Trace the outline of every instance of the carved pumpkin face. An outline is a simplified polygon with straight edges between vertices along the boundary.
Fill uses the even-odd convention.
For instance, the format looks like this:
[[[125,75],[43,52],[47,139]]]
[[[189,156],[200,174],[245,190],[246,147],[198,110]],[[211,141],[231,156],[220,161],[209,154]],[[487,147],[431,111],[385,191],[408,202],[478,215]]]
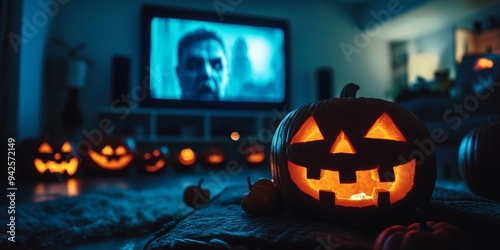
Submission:
[[[380,202],[388,202],[392,204],[402,199],[412,189],[416,160],[414,159],[403,164],[393,165],[384,159],[378,165],[376,161],[365,166],[356,162],[358,157],[356,149],[352,144],[345,132],[341,130],[329,148],[325,148],[325,140],[313,116],[309,116],[291,140],[289,147],[291,151],[296,150],[294,146],[302,147],[321,148],[333,156],[328,158],[339,158],[352,167],[339,165],[334,159],[330,160],[332,166],[321,167],[329,164],[324,161],[318,162],[314,159],[308,159],[304,160],[292,153],[288,163],[288,168],[291,178],[301,191],[320,201],[320,196],[333,196],[335,205],[344,206],[363,207],[373,205],[378,206]],[[387,113],[383,113],[373,124],[362,138],[369,140],[382,140],[406,143],[406,139]],[[389,175],[388,180],[380,179],[381,175]]]
[[[196,162],[196,153],[190,148],[183,148],[179,153],[177,159],[180,164],[187,167],[194,165]]]
[[[134,157],[135,151],[135,144],[131,138],[123,137],[104,137],[99,145],[95,145],[89,149],[87,153],[88,155],[85,159],[85,165],[89,167],[90,169],[100,171],[116,171],[125,170],[131,163]]]
[[[251,145],[246,149],[246,153],[244,156],[245,160],[249,163],[253,165],[261,164],[265,160],[266,156],[265,151],[264,153],[264,148],[263,146],[255,145]]]
[[[435,154],[422,157],[414,152],[420,148],[414,142],[430,138],[427,131],[417,118],[399,106],[380,99],[354,98],[354,94],[336,99],[324,100],[298,109],[286,116],[276,131],[271,148],[271,165],[273,177],[288,206],[294,211],[300,214],[320,216],[324,219],[340,219],[344,214],[366,219],[368,215],[387,214],[391,211],[415,206],[431,196],[436,177]]]
[[[204,155],[204,160],[206,164],[206,165],[213,166],[223,166],[226,161],[226,155],[225,151],[221,148],[220,148],[212,147],[214,148],[209,148],[205,150]]]
[[[36,170],[36,174],[45,174],[49,175],[58,174],[65,174],[68,176],[72,176],[78,171],[79,160],[73,146],[69,140],[59,139],[54,138],[46,139],[33,138],[24,140],[20,146],[24,161],[23,165],[26,164],[33,166],[31,168]]]
[[[153,147],[142,151],[138,156],[139,161],[138,164],[139,168],[145,172],[150,173],[155,173],[164,169],[166,165],[168,156],[168,149],[164,145],[160,147]]]
[[[52,144],[53,146],[47,141],[45,141],[38,147],[38,153],[40,157],[34,158],[34,165],[39,173],[43,173],[47,171],[51,173],[59,173],[61,174],[65,172],[70,176],[74,175],[78,167],[78,161],[77,157],[73,153],[73,147],[69,141],[64,141],[62,145]]]

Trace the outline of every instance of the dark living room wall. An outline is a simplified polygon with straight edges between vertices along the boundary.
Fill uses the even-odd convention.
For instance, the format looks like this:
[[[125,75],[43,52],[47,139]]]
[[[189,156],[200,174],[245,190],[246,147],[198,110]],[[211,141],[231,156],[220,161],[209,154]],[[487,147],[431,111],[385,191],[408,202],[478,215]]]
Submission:
[[[284,18],[290,21],[291,67],[291,95],[290,109],[314,100],[318,97],[314,74],[319,67],[326,66],[333,68],[335,73],[335,87],[333,91],[337,97],[342,86],[349,82],[355,82],[362,86],[358,96],[389,98],[386,94],[391,85],[388,39],[383,33],[392,31],[389,25],[384,25],[381,34],[369,36],[367,41],[360,47],[358,42],[367,24],[377,19],[370,13],[388,11],[387,6],[396,0],[378,0],[379,4],[356,8],[354,4],[347,8],[345,3],[354,2],[363,3],[363,1],[349,1],[345,0],[331,1],[326,0],[304,1],[295,0],[287,1],[242,0],[230,11],[226,13]],[[41,77],[43,73],[42,63],[46,56],[56,55],[62,52],[55,49],[43,51],[49,39],[56,37],[62,39],[71,46],[81,43],[88,45],[81,53],[93,59],[95,65],[88,72],[85,88],[79,95],[86,129],[96,128],[96,108],[109,106],[111,102],[111,58],[115,55],[123,55],[132,58],[132,82],[137,85],[140,48],[140,33],[139,8],[144,3],[203,10],[215,12],[214,1],[188,0],[184,1],[178,0],[163,1],[157,0],[126,1],[112,0],[103,1],[93,0],[48,0],[42,3],[54,2],[58,4],[58,8],[38,30],[37,35],[27,43],[23,44],[27,57],[21,60],[21,73],[24,77],[21,87],[27,90],[21,91],[19,122],[19,139],[40,134],[44,125],[45,100],[41,93],[43,89]],[[22,17],[31,20],[45,11],[40,1],[24,0]],[[406,1],[396,1],[405,14],[415,8]],[[341,44],[354,46],[357,51],[347,56],[340,49]],[[392,20],[399,23],[398,17]]]
[[[291,98],[289,110],[317,99],[315,72],[319,67],[326,66],[333,68],[335,73],[335,84],[334,92],[337,97],[343,85],[349,82],[355,82],[361,85],[360,96],[366,96],[384,98],[385,91],[389,85],[389,76],[379,67],[389,67],[388,50],[385,43],[373,38],[365,48],[360,49],[359,53],[346,58],[339,47],[341,43],[352,43],[357,33],[351,16],[339,5],[327,0],[305,1],[284,1],[244,0],[227,13],[284,18],[290,21],[291,69]],[[50,20],[50,24],[43,28],[47,34],[36,41],[36,47],[45,47],[50,39],[56,37],[62,39],[71,47],[84,42],[87,47],[80,52],[93,60],[94,65],[88,72],[85,86],[80,94],[80,103],[83,114],[84,128],[91,129],[97,126],[96,110],[100,107],[109,107],[111,103],[111,58],[116,55],[123,55],[131,58],[132,84],[137,84],[140,50],[140,6],[144,3],[214,11],[213,1],[187,0],[160,1],[156,0],[128,1],[112,0],[103,1],[95,0],[74,0],[72,1],[60,1],[59,9]],[[19,139],[42,132],[44,120],[40,118],[38,124],[26,123],[33,133],[19,132]],[[26,100],[30,105],[39,107],[44,112],[48,111],[43,107],[45,100]],[[52,47],[45,52],[47,57],[60,54],[57,48]],[[42,67],[33,66],[34,70],[41,71]],[[371,61],[366,58],[376,58],[376,64]],[[41,89],[41,81],[35,88]]]
[[[48,0],[44,1],[30,0],[22,0],[22,13],[17,17],[25,27],[27,20],[31,22],[42,14],[48,16],[47,20],[37,20],[36,33],[25,43],[21,44],[23,51],[19,56],[19,72],[8,72],[20,76],[19,110],[16,121],[18,139],[40,135],[46,122],[44,112],[57,112],[53,110],[47,111],[46,98],[43,94],[43,62],[46,58],[62,52],[54,48],[43,51],[50,39],[56,37],[62,39],[72,47],[83,42],[87,47],[80,52],[92,59],[95,65],[88,71],[85,87],[80,94],[80,102],[83,112],[84,128],[89,129],[95,128],[97,120],[96,111],[98,107],[109,107],[111,101],[111,58],[116,55],[123,55],[131,58],[133,85],[138,83],[140,44],[140,6],[145,3],[211,11],[215,11],[213,1],[193,0],[122,0]],[[348,0],[315,0],[311,1],[293,0],[240,0],[231,3],[239,3],[226,13],[284,18],[290,21],[291,100],[289,110],[317,99],[317,90],[314,74],[318,68],[325,66],[333,68],[335,85],[333,91],[337,97],[343,85],[349,82],[355,82],[361,86],[358,96],[391,99],[386,93],[392,88],[389,43],[395,36],[410,32],[415,33],[414,29],[403,28],[395,31],[390,24],[384,24],[379,34],[369,36],[363,44],[359,43],[367,25],[376,20],[371,12],[385,12],[389,3],[397,2],[407,18],[407,13],[420,8],[405,0],[377,0],[377,4],[365,4],[370,1]],[[426,3],[443,2],[445,11],[430,7],[431,12],[442,12],[443,18],[446,14],[455,13],[456,1],[444,0],[427,0]],[[341,46],[346,44],[354,47],[357,51],[349,55],[343,53]],[[47,14],[47,3],[57,4],[57,9]],[[392,18],[392,23],[403,24],[403,18]],[[468,4],[469,0],[460,0],[464,6]],[[491,2],[495,0],[484,0],[476,2]],[[21,28],[15,32],[27,31]],[[215,0],[225,2],[228,0]]]
[[[450,70],[450,78],[454,80],[456,76],[455,53],[454,29],[460,28],[472,31],[474,28],[474,22],[479,21],[482,25],[483,30],[488,28],[488,21],[490,17],[493,17],[500,21],[500,2],[488,8],[460,18],[437,30],[408,40],[409,48],[409,53],[431,53],[438,56],[438,69],[446,69]]]

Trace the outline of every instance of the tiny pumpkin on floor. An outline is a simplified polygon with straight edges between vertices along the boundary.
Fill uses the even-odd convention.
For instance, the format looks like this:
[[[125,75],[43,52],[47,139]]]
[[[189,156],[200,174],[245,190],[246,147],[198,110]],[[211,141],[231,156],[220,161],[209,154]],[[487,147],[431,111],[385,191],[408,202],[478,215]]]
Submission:
[[[210,200],[210,190],[201,188],[204,179],[200,179],[200,180],[197,186],[192,185],[187,187],[184,191],[183,198],[184,202],[189,206],[193,208],[198,209],[202,208],[208,205]]]
[[[381,232],[376,239],[373,246],[373,250],[400,250],[411,249],[444,250],[448,249],[452,250],[465,250],[470,249],[470,236],[463,230],[451,223],[446,222],[424,221],[426,222],[414,223],[407,227],[399,225],[390,226]]]
[[[426,203],[424,202],[416,208],[418,215],[419,222],[411,224],[407,227],[400,225],[393,225],[383,230],[376,238],[372,250],[401,250],[412,249],[441,250],[466,250],[473,249],[471,247],[472,237],[466,232],[452,223],[446,222],[438,222],[430,220],[425,220],[424,211],[426,207]]]
[[[258,179],[254,184],[251,183],[250,176],[247,179],[248,186],[248,190],[243,194],[241,201],[241,206],[244,211],[249,214],[256,215],[271,215],[276,214],[284,210],[284,204],[279,192],[275,185],[273,181],[268,179],[262,178]]]

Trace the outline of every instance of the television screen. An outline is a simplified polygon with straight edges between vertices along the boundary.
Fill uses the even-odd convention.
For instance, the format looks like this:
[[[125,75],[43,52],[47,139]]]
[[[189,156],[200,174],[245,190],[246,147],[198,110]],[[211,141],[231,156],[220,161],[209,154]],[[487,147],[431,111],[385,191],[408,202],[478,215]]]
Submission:
[[[286,22],[262,19],[237,17],[220,19],[211,13],[200,13],[160,8],[145,8],[146,41],[145,48],[145,66],[149,66],[149,102],[156,104],[165,103],[190,106],[209,107],[229,107],[233,104],[261,107],[276,106],[283,105],[286,101]]]

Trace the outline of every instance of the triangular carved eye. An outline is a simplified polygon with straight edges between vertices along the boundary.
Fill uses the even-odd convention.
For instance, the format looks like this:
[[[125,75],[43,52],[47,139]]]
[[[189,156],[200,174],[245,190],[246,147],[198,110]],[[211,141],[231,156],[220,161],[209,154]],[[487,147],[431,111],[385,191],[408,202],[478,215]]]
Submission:
[[[405,138],[387,113],[383,113],[375,122],[369,130],[365,136],[365,138],[376,139],[393,140],[395,141],[406,142],[406,138]]]
[[[43,142],[39,147],[38,149],[39,153],[51,153],[53,152],[52,148],[47,142]]]
[[[102,149],[101,154],[104,155],[108,155],[108,156],[113,154],[113,148],[112,150],[111,146],[107,145]]]
[[[118,146],[120,147],[116,148],[115,153],[117,155],[124,155],[128,152],[127,151],[123,146]]]
[[[156,148],[153,152],[153,156],[157,157],[160,156],[160,151],[157,149]]]
[[[291,141],[290,144],[296,143],[307,142],[313,141],[324,140],[324,138],[315,120],[311,115],[302,125]]]
[[[354,148],[343,131],[341,131],[339,135],[333,144],[332,147],[330,151],[330,153],[334,154],[336,153],[340,153],[355,154],[356,152]]]
[[[61,147],[61,151],[64,153],[68,153],[72,151],[72,147],[70,143],[68,142],[64,142],[64,143]]]

